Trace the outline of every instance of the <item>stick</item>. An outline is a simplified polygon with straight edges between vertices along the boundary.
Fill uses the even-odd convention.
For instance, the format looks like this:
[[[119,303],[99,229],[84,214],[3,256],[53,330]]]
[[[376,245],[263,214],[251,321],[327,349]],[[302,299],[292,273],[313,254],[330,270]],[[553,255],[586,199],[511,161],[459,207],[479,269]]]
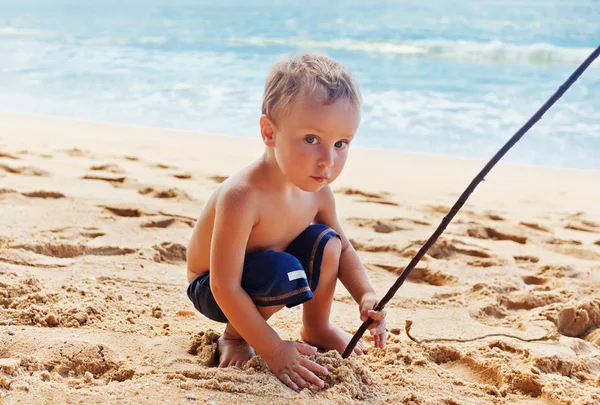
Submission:
[[[590,55],[531,118],[524,124],[492,158],[473,180],[462,194],[435,231],[414,257],[403,272],[376,307],[375,311],[381,311],[402,285],[410,273],[429,249],[436,241],[456,214],[464,204],[470,195],[481,181],[484,181],[485,177],[496,164],[522,137],[568,89],[600,54],[600,45]],[[362,324],[355,334],[342,354],[342,358],[347,358],[352,352],[358,342],[373,320],[370,318]]]

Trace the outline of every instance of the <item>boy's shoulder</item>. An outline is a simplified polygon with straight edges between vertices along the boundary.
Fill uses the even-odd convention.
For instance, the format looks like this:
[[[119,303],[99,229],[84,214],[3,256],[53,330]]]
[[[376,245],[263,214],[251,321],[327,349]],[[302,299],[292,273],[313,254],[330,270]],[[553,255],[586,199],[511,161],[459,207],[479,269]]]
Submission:
[[[233,203],[251,202],[255,195],[257,194],[256,189],[248,179],[243,174],[238,172],[227,179],[222,183],[219,186],[215,191],[214,196],[218,202],[235,202]]]

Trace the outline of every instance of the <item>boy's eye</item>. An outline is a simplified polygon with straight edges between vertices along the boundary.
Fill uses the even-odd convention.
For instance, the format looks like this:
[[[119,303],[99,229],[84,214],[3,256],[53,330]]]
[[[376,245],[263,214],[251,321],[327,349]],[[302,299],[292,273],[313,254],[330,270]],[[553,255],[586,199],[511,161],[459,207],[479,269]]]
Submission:
[[[315,136],[309,135],[305,137],[305,141],[309,144],[315,144],[317,140]]]
[[[339,149],[343,148],[348,145],[348,142],[346,141],[338,141],[335,143],[335,147]]]

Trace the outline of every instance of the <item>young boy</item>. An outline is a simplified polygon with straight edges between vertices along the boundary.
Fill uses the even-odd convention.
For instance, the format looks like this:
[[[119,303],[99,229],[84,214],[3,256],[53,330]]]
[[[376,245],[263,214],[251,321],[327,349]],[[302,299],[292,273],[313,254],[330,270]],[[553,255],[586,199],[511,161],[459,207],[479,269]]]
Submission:
[[[361,320],[374,319],[370,330],[376,347],[384,347],[386,342],[385,313],[373,311],[378,300],[356,252],[342,231],[336,215],[334,196],[329,184],[337,178],[344,167],[350,145],[360,121],[360,93],[354,78],[343,65],[325,56],[305,54],[275,63],[267,79],[259,128],[266,149],[261,157],[229,178],[218,187],[207,203],[196,224],[188,248],[188,296],[199,311],[212,320],[226,323],[225,331],[218,341],[220,367],[242,365],[257,352],[280,380],[295,391],[312,383],[323,388],[323,381],[316,375],[328,373],[325,368],[303,356],[316,353],[317,348],[301,343],[282,340],[266,321],[284,306],[290,307],[303,304],[301,339],[322,349],[343,351],[352,336],[328,322],[337,278],[342,282],[359,306]],[[363,352],[357,345],[356,354]]]

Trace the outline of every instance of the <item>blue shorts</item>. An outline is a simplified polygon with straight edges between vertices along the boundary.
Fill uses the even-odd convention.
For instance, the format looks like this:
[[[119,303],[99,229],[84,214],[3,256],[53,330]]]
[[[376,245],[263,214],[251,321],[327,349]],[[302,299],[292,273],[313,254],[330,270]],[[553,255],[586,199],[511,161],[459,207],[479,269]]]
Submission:
[[[252,252],[245,255],[242,276],[241,286],[248,294],[256,306],[269,306],[284,305],[292,307],[311,299],[319,281],[320,271],[324,248],[330,238],[339,236],[334,230],[324,224],[313,224],[303,231],[288,247],[285,252],[277,252],[272,250]],[[210,288],[210,271],[196,277],[187,287],[187,294],[197,310],[211,320],[224,323],[228,321],[225,315],[216,302]]]

